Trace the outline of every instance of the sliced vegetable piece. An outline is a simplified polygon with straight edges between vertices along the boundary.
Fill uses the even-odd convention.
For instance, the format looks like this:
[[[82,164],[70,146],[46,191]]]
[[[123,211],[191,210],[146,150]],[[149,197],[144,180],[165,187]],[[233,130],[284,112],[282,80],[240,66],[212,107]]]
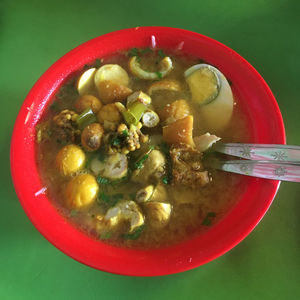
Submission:
[[[128,110],[127,110],[123,112],[123,116],[125,120],[128,125],[137,125],[139,122],[143,114],[147,109],[147,106],[142,103],[138,101],[136,101],[129,106]]]
[[[118,153],[114,153],[116,154],[109,155],[105,163],[105,168],[102,174],[103,177],[111,179],[118,179],[123,177],[127,175],[128,164],[126,155]]]
[[[152,72],[143,70],[136,56],[133,57],[129,59],[129,68],[132,73],[136,76],[141,79],[148,80],[155,80],[160,79],[164,77],[169,74],[173,67],[171,58],[169,57],[165,57],[161,60],[159,64],[160,68],[157,72]]]
[[[73,144],[69,144],[71,145],[64,146],[57,154],[55,162],[56,166],[62,175],[67,176],[72,174],[80,170],[84,167],[85,161],[85,155],[81,148]]]
[[[185,71],[184,75],[191,91],[192,95],[192,100],[196,103],[201,105],[206,104],[214,100],[218,95],[220,88],[220,82],[218,76],[213,67],[205,64],[199,64],[193,66]]]
[[[157,81],[150,85],[150,86],[148,89],[148,93],[150,96],[154,93],[158,91],[163,91],[161,90],[169,91],[173,91],[177,92],[181,91],[181,87],[179,82],[175,80],[166,79],[162,79],[164,80]]]
[[[163,127],[163,138],[165,142],[171,145],[176,144],[184,143],[189,145],[194,146],[193,137],[192,139],[193,125],[193,116],[190,115],[176,121],[175,122]]]
[[[101,101],[96,97],[92,95],[88,94],[86,94],[77,99],[77,100],[75,103],[75,108],[78,113],[81,113],[85,111],[86,109],[91,108],[92,110],[95,114],[101,109],[102,105]]]
[[[83,95],[90,94],[95,92],[95,88],[94,77],[96,72],[96,68],[91,68],[87,70],[78,78],[77,85],[76,85],[78,93],[82,96]]]
[[[96,71],[94,79],[96,87],[97,86],[98,86],[100,82],[106,81],[110,81],[111,82],[119,85],[128,86],[129,82],[129,78],[127,73],[120,65],[116,64],[106,64],[101,67]]]
[[[77,123],[80,130],[82,130],[88,125],[97,121],[96,117],[91,108],[88,108],[80,114],[76,120]]]
[[[133,103],[137,101],[147,106],[148,105],[150,105],[152,101],[150,96],[149,96],[141,91],[136,91],[138,92],[134,92],[132,95],[128,96],[127,101],[127,107],[130,107]]]
[[[126,107],[120,102],[116,102],[114,103],[115,105],[118,109],[120,113],[122,113],[126,111]]]
[[[215,143],[221,139],[215,135],[211,135],[210,133],[207,133],[200,136],[194,138],[194,140],[195,146],[198,151],[203,152],[209,149]]]
[[[93,175],[87,174],[81,174],[71,179],[66,188],[66,197],[67,205],[71,208],[82,208],[91,204],[95,201],[96,198],[99,191],[99,187]]]
[[[152,111],[147,111],[143,114],[142,119],[142,121],[143,125],[149,128],[152,128],[158,125],[160,120],[159,121],[159,116],[155,112],[151,110]]]
[[[182,99],[174,101],[171,104],[167,104],[160,112],[159,110],[159,115],[166,125],[172,123],[189,115],[191,115],[192,112],[190,107],[187,101],[183,99]]]
[[[170,203],[154,202],[149,201],[151,202],[145,202],[143,205],[144,209],[146,213],[146,217],[148,220],[149,225],[155,228],[161,228],[167,225],[170,219],[172,208],[172,207]]]

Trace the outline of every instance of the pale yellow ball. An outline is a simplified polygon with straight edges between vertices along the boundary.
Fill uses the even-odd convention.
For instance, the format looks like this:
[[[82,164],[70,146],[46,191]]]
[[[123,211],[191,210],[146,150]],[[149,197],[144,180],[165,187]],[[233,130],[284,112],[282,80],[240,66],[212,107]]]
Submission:
[[[66,188],[66,196],[67,204],[70,208],[74,208],[79,209],[87,206],[91,204],[95,201],[99,191],[99,187],[93,175],[87,174],[81,174],[71,179]]]
[[[62,175],[67,176],[72,174],[80,170],[84,167],[85,159],[85,154],[81,148],[75,145],[71,144],[64,147],[59,151],[56,157],[56,166],[59,170]]]

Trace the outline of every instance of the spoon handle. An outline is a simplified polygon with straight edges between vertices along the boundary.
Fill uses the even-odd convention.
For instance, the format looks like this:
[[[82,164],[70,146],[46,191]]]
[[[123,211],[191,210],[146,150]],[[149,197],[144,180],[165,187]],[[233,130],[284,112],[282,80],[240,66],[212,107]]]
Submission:
[[[278,162],[300,162],[300,147],[298,146],[285,145],[269,144],[250,144],[228,143],[220,143],[213,147],[214,151],[241,158],[253,160],[264,160]]]
[[[213,168],[218,169],[225,171],[251,176],[263,178],[276,180],[296,182],[300,182],[300,162],[296,163],[277,162],[271,161],[264,161],[242,160],[232,160],[226,161],[215,159],[210,162],[210,166]]]

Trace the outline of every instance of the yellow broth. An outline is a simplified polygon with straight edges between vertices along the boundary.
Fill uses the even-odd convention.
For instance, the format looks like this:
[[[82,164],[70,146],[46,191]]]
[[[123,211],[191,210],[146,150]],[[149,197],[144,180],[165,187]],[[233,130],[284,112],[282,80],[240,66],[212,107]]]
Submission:
[[[211,182],[205,186],[194,189],[170,184],[164,185],[167,192],[167,200],[172,206],[172,213],[168,224],[164,227],[159,229],[151,227],[146,217],[142,232],[137,239],[127,239],[125,234],[128,229],[128,225],[125,221],[112,233],[107,230],[103,230],[97,216],[105,214],[110,205],[103,203],[99,199],[86,208],[76,210],[66,207],[65,193],[66,185],[70,180],[70,176],[61,176],[54,164],[58,151],[63,147],[63,141],[60,141],[53,135],[46,139],[42,139],[37,145],[37,161],[42,181],[47,189],[49,198],[60,213],[79,229],[92,237],[117,246],[147,249],[168,246],[192,238],[217,223],[230,209],[243,189],[241,176],[214,170],[209,170]],[[155,111],[179,99],[190,99],[189,90],[183,75],[184,71],[191,66],[199,63],[199,58],[188,56],[180,53],[165,51],[171,58],[174,66],[172,71],[166,78],[175,79],[181,83],[183,87],[181,92],[160,91],[152,95],[152,103]],[[52,119],[57,112],[66,109],[75,110],[74,103],[78,96],[76,92],[75,83],[79,76],[75,76],[62,87],[51,104],[43,115],[38,129]],[[222,132],[218,133],[223,142],[244,142],[248,141],[245,118],[239,110],[239,100],[235,99],[234,111],[230,123]],[[130,78],[129,87],[134,91],[146,91],[153,81],[141,80],[132,75],[128,67],[128,52],[121,52],[102,59],[101,64],[118,64],[126,70]],[[119,198],[126,200],[133,200],[137,191],[147,184],[133,183],[130,179],[115,185],[100,185],[100,194],[104,191],[106,195],[118,195],[115,200]],[[144,69],[151,71],[157,70],[158,63],[161,58],[157,51],[146,51],[141,57],[140,62]],[[190,102],[194,118],[194,127],[193,136],[197,136],[207,132],[206,126],[202,123],[198,113],[198,107]],[[150,140],[153,135],[162,135],[161,125],[153,129],[142,128],[143,132],[149,134]],[[91,173],[90,169],[83,169],[78,173]],[[147,148],[143,148],[132,154],[136,156]],[[88,158],[96,155],[92,153],[86,153]]]

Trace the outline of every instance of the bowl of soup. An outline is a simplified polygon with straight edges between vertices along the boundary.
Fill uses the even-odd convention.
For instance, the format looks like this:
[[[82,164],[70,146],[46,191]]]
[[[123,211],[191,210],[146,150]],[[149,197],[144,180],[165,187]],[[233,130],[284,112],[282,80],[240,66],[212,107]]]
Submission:
[[[187,30],[163,27],[137,27],[109,33],[91,40],[73,49],[51,66],[34,85],[22,105],[15,124],[11,146],[11,171],[16,192],[27,215],[42,235],[61,251],[80,262],[100,270],[126,275],[153,276],[181,272],[204,264],[227,252],[249,234],[265,214],[276,194],[280,182],[227,173],[209,168],[205,163],[206,154],[212,151],[212,145],[221,142],[284,144],[285,140],[283,121],[276,101],[265,81],[251,65],[234,51],[213,39]]]

